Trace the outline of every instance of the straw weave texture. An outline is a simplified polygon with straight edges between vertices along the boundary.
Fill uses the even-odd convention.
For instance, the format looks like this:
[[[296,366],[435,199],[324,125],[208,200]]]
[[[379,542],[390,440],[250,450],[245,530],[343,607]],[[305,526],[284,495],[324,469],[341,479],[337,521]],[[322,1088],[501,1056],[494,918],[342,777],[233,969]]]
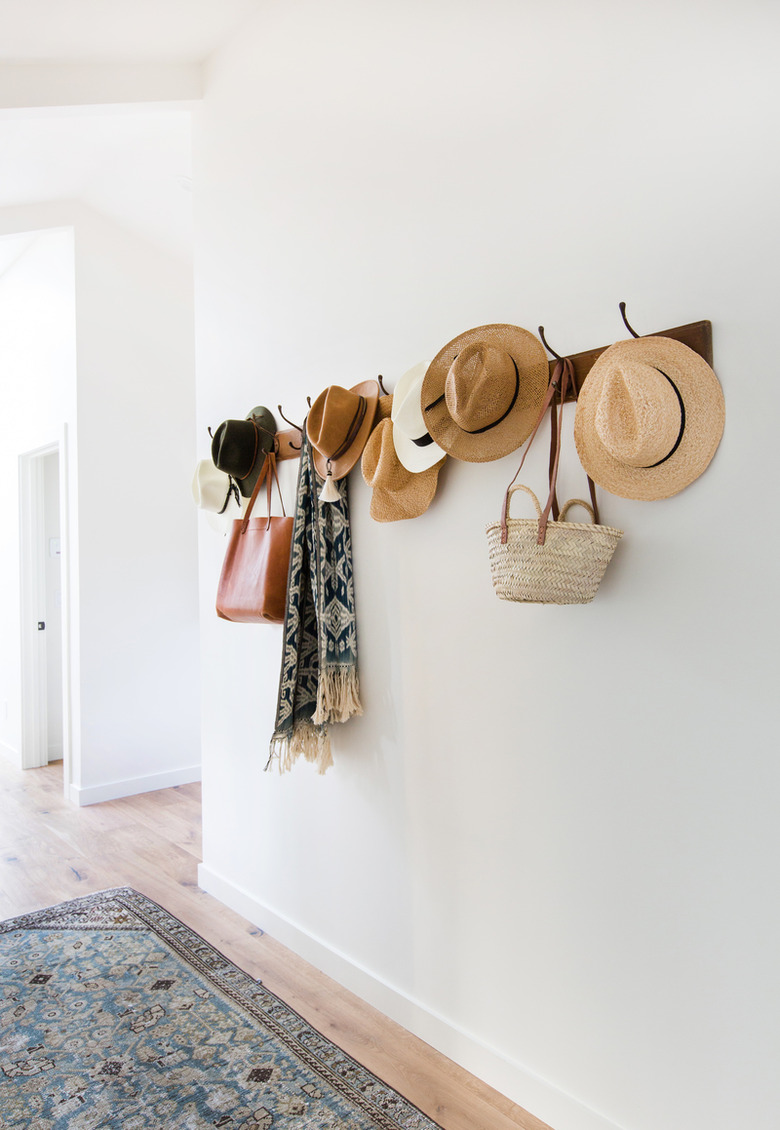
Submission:
[[[507,543],[501,543],[501,521],[486,526],[491,574],[494,588],[500,599],[518,602],[553,604],[579,604],[592,602],[623,531],[592,523],[577,523],[561,520],[548,522],[544,545],[537,544],[539,517],[528,519],[507,519]],[[572,499],[562,507],[560,518],[564,519],[568,508],[576,503],[593,512],[583,500]],[[537,498],[529,488],[518,485],[511,490],[523,489],[533,497],[539,516],[541,511]]]

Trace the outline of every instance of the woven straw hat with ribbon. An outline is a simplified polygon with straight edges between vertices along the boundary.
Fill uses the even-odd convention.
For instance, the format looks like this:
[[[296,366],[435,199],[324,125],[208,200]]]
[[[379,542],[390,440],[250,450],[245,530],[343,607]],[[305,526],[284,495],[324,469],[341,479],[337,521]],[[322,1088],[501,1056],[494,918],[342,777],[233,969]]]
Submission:
[[[374,428],[363,453],[361,466],[364,479],[373,490],[369,515],[378,522],[389,522],[418,517],[427,510],[436,492],[439,471],[445,460],[444,456],[434,465],[421,472],[409,472],[399,460],[394,445],[392,420],[385,418]]]
[[[609,492],[625,498],[643,500],[665,499],[681,491],[703,473],[716,451],[724,429],[725,407],[721,386],[713,370],[699,354],[671,338],[649,336],[618,342],[600,355],[587,376],[579,393],[575,422],[575,443],[583,466],[590,477]]]
[[[276,420],[267,408],[259,406],[251,411],[245,420],[231,419],[223,422],[212,436],[212,461],[217,468],[230,476],[237,482],[241,494],[247,498],[251,495],[264,463],[264,457],[275,446]]]
[[[374,425],[379,397],[379,383],[375,380],[362,382],[350,389],[334,385],[325,389],[312,405],[306,421],[307,436],[312,446],[315,469],[320,478],[337,481],[345,477],[359,460]],[[328,494],[328,482],[320,498],[325,501],[332,501]]]
[[[494,324],[471,329],[449,342],[430,363],[422,383],[421,404],[425,428],[439,446],[454,458],[469,462],[484,462],[498,459],[517,449],[528,438],[535,424],[549,381],[549,367],[543,345],[531,332],[512,325]]]

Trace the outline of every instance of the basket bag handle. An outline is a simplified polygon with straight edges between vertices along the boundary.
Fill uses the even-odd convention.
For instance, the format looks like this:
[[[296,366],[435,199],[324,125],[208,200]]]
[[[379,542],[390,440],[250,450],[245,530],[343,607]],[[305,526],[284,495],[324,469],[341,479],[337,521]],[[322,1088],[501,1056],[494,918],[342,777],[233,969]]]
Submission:
[[[537,544],[545,544],[548,521],[552,509],[553,518],[557,517],[557,505],[556,490],[560,456],[564,403],[570,386],[576,388],[573,363],[567,358],[562,358],[557,362],[536,424],[527,444],[516,473],[506,490],[501,513],[501,543],[506,544],[508,535],[507,520],[510,492],[521,470],[528,452],[548,409],[551,408],[551,444],[549,474],[549,494],[544,510],[539,513]],[[595,493],[595,485],[588,475],[589,490],[595,524],[599,524],[599,516]],[[560,410],[556,416],[555,397],[559,389]]]
[[[561,420],[554,429],[555,437],[555,452],[551,458],[549,495],[544,509],[539,516],[537,544],[543,545],[546,537],[546,531],[555,493],[560,455],[562,414],[563,404],[573,372],[572,363],[567,357],[557,362],[547,389],[544,401],[537,421],[524,452],[517,470],[506,491],[501,512],[501,543],[506,544],[508,536],[507,517],[510,492],[523,466],[528,452],[548,409],[552,406],[553,417],[555,413],[554,399],[560,383]]]

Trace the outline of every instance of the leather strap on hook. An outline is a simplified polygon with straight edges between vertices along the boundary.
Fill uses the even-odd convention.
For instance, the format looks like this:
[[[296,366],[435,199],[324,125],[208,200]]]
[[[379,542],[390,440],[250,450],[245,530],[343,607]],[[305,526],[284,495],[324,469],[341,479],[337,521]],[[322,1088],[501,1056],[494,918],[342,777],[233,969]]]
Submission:
[[[516,481],[532,443],[548,409],[551,409],[551,448],[549,472],[549,492],[546,504],[539,519],[537,544],[543,545],[546,539],[547,528],[551,512],[555,521],[558,517],[556,492],[561,448],[563,409],[570,386],[576,392],[574,368],[570,358],[561,358],[556,364],[536,425],[529,439],[516,473],[506,491],[502,507],[501,520],[501,542],[506,543],[508,535],[507,518],[510,490]],[[589,489],[594,511],[594,522],[600,524],[595,495],[595,483],[588,477]],[[556,412],[556,396],[561,408]]]

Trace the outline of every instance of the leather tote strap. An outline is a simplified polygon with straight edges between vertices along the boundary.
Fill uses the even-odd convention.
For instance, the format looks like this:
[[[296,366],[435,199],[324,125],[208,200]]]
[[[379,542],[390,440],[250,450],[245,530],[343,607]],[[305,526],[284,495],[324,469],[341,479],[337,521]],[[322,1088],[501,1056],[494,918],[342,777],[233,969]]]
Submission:
[[[246,509],[241,529],[242,535],[246,532],[251,514],[263,482],[267,485],[267,520],[266,529],[270,529],[271,509],[271,499],[272,483],[275,479],[282,510],[282,515],[286,516],[283,498],[278,478],[276,455],[272,450],[266,455],[263,466]]]

